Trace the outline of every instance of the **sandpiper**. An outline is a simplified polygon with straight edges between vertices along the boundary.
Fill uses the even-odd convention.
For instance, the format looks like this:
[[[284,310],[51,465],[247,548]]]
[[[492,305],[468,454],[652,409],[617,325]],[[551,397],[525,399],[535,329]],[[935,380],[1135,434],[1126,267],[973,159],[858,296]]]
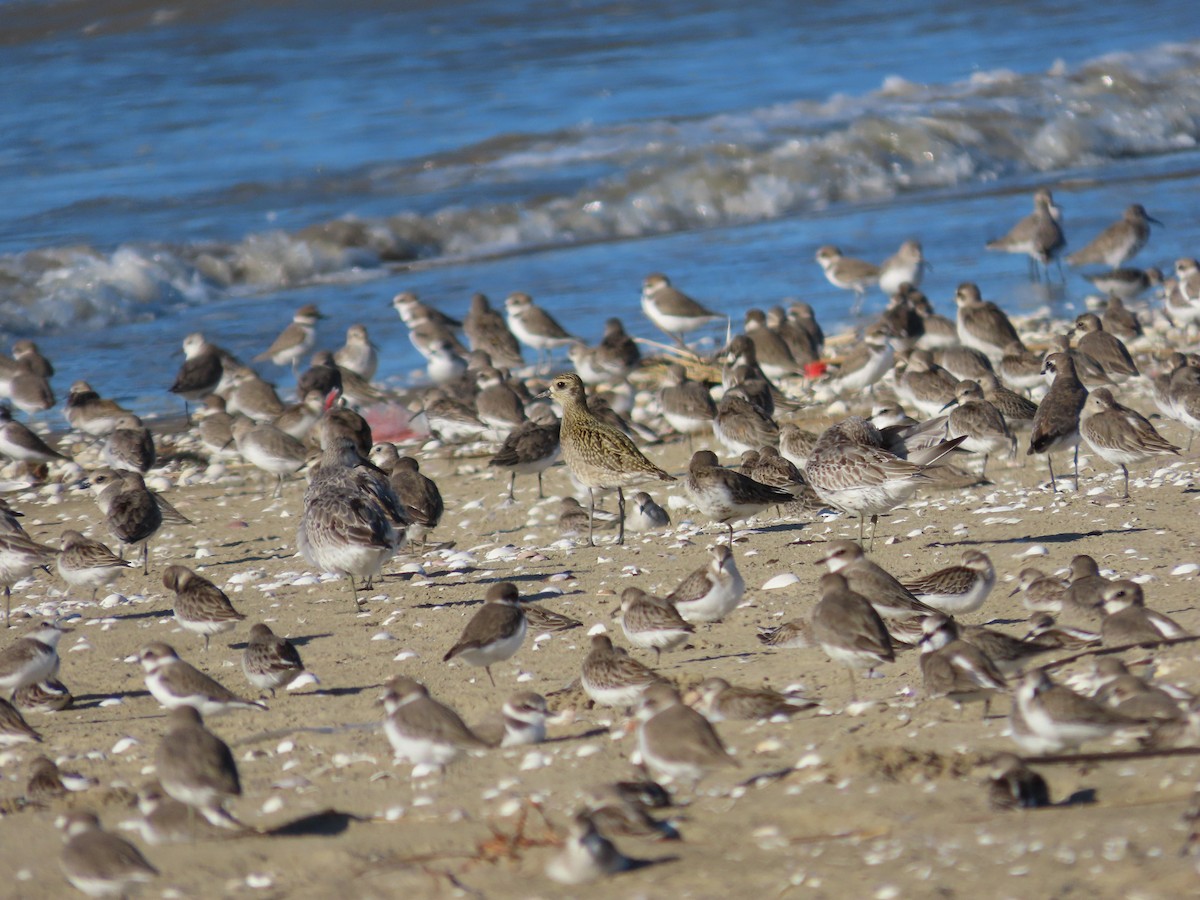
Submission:
[[[70,385],[64,408],[64,415],[71,427],[91,437],[102,437],[112,430],[118,417],[129,412],[114,401],[100,397],[88,382],[79,380]]]
[[[731,756],[709,721],[699,713],[683,704],[675,688],[663,681],[647,687],[638,712],[638,747],[643,763],[656,779],[688,782],[693,786],[713,768],[738,765],[737,760]]]
[[[134,472],[119,472],[109,469],[100,469],[91,474],[89,481],[110,531],[117,537],[122,549],[142,545],[143,574],[149,574],[149,541],[163,524],[164,515],[155,494],[148,489],[141,474]]]
[[[671,523],[670,517],[666,510],[655,501],[650,494],[644,491],[639,491],[632,496],[633,508],[628,514],[626,525],[629,530],[636,533],[658,531],[669,527]]]
[[[1051,753],[1077,747],[1090,740],[1102,739],[1140,726],[1140,722],[1108,709],[1096,701],[1079,695],[1062,685],[1053,683],[1043,669],[1035,669],[1024,676],[1017,687],[1014,697],[1013,718],[1019,716],[1024,723],[1024,729],[1035,739],[1040,750]],[[1014,721],[1014,740],[1018,736]]]
[[[509,295],[505,301],[508,325],[513,334],[524,344],[532,348],[537,352],[539,370],[543,359],[543,351],[546,351],[545,362],[548,367],[555,348],[568,345],[577,339],[569,333],[546,311],[534,303],[528,293],[516,292]]]
[[[685,368],[677,363],[667,366],[662,387],[659,392],[659,404],[664,418],[675,431],[688,437],[689,443],[694,435],[711,434],[716,411],[716,405],[706,387],[700,383],[689,379]]]
[[[1086,313],[1077,317],[1075,325],[1076,331],[1079,336],[1078,351],[1098,363],[1109,378],[1120,380],[1129,377],[1138,377],[1140,373],[1128,350],[1118,337],[1106,331],[1100,318],[1092,313]]]
[[[624,544],[624,522],[625,504],[623,488],[654,480],[675,481],[673,477],[647,460],[630,439],[617,429],[599,421],[589,408],[584,386],[576,374],[564,374],[553,377],[547,395],[559,403],[563,411],[560,435],[562,457],[573,477],[590,492],[589,545],[593,544],[593,530],[595,503],[595,491],[616,489],[618,494],[618,544]]]
[[[1023,640],[1056,650],[1077,650],[1100,644],[1101,637],[1099,633],[1076,627],[1060,625],[1051,615],[1045,612],[1037,612],[1029,617],[1028,623],[1030,628]]]
[[[191,707],[207,717],[239,709],[267,709],[262,703],[244,699],[180,658],[174,649],[162,642],[153,642],[143,647],[139,653],[139,660],[144,672],[146,686],[151,695],[166,709],[173,710],[183,707]]]
[[[440,522],[444,509],[444,500],[435,482],[420,472],[419,462],[412,456],[400,456],[395,446],[387,441],[373,445],[370,455],[370,461],[388,474],[390,483],[408,515],[409,524],[406,529],[406,535],[410,543],[425,543],[428,535]]]
[[[70,632],[53,621],[44,621],[0,652],[0,689],[12,693],[26,686],[35,684],[54,677],[58,672],[60,661],[57,646],[63,635]]]
[[[637,863],[620,852],[610,840],[600,833],[590,815],[583,811],[579,811],[573,816],[561,849],[545,865],[545,875],[559,884],[574,885],[594,881],[606,875],[619,873],[636,867]]]
[[[957,332],[963,345],[980,351],[994,362],[999,362],[1003,357],[1008,346],[1020,343],[1020,338],[1004,311],[994,303],[982,299],[978,286],[970,281],[959,285],[954,298],[957,305]]]
[[[1037,404],[1007,387],[993,374],[988,373],[981,376],[978,381],[985,398],[1004,418],[1010,429],[1030,427],[1037,410]]]
[[[398,676],[389,681],[381,698],[386,712],[383,728],[397,759],[413,763],[415,778],[423,768],[430,767],[441,771],[464,751],[487,749],[488,745],[468,727],[454,710],[432,698],[425,686],[408,677]]]
[[[794,619],[777,626],[759,626],[756,636],[757,640],[766,646],[782,649],[807,649],[817,645],[813,637],[811,622],[806,619]]]
[[[8,700],[0,698],[0,747],[9,747],[24,743],[40,743],[42,739],[38,732],[27,723],[21,714]]]
[[[926,697],[932,698],[946,696],[959,706],[968,701],[984,701],[983,717],[986,718],[991,699],[996,693],[1006,690],[1007,684],[1004,677],[989,657],[976,645],[960,639],[957,623],[939,612],[923,619],[921,646],[922,653],[920,662]]]
[[[300,359],[308,355],[314,348],[316,336],[316,323],[323,317],[315,305],[308,304],[303,306],[294,313],[291,323],[282,331],[268,349],[254,358],[255,363],[268,359],[276,365],[283,366],[291,365],[294,371]]]
[[[841,574],[832,572],[822,575],[819,583],[821,596],[812,613],[812,637],[832,660],[846,666],[849,675],[852,700],[856,697],[853,670],[857,668],[871,671],[882,662],[894,661],[891,639],[881,618],[867,599],[851,590],[845,578]]]
[[[222,833],[205,818],[197,819],[190,807],[168,795],[157,780],[144,786],[137,792],[137,802],[140,818],[123,822],[120,827],[125,830],[137,832],[145,842],[155,846],[172,843],[192,843],[202,839],[216,839]]]
[[[695,628],[685,620],[675,606],[668,601],[631,586],[622,591],[620,607],[620,621],[622,630],[628,640],[636,647],[654,649],[656,665],[663,650],[671,650],[684,644],[694,634]]]
[[[1032,280],[1037,280],[1037,264],[1047,267],[1050,260],[1056,258],[1066,244],[1060,223],[1060,210],[1054,203],[1051,191],[1046,188],[1040,188],[1035,192],[1033,201],[1034,212],[1022,219],[1003,237],[987,242],[986,249],[1028,255]]]
[[[623,708],[630,708],[638,703],[649,686],[661,682],[662,678],[654,671],[628,656],[624,650],[618,650],[606,634],[598,634],[592,637],[590,651],[583,661],[581,669],[581,683],[585,691],[596,705]]]
[[[866,292],[869,288],[879,283],[881,272],[879,267],[866,261],[844,256],[837,246],[825,245],[818,248],[815,254],[815,260],[821,267],[827,280],[836,287],[854,292],[856,296],[851,312],[855,316],[860,311]]]
[[[757,720],[788,716],[817,707],[819,703],[798,692],[792,691],[784,693],[767,688],[750,688],[732,685],[721,677],[708,677],[694,689],[694,698],[689,701],[692,706],[713,724],[730,719]]]
[[[489,462],[489,466],[508,470],[510,475],[508,501],[514,501],[515,477],[520,474],[536,474],[538,479],[538,498],[544,498],[542,474],[559,459],[561,450],[559,420],[550,411],[540,412],[545,407],[535,406],[532,418],[511,431],[505,439],[503,444]]]
[[[471,298],[469,310],[463,321],[463,329],[472,350],[483,350],[487,352],[493,365],[513,369],[524,365],[519,342],[510,330],[503,315],[491,307],[488,297],[481,293],[474,293]]]
[[[853,541],[843,539],[830,542],[819,562],[824,563],[830,572],[840,573],[846,580],[851,590],[867,599],[882,619],[889,620],[905,619],[915,616],[927,616],[936,612],[934,608],[922,602],[893,576],[878,564],[867,558],[861,546]]]
[[[73,791],[82,791],[96,786],[97,782],[93,779],[85,777],[77,773],[62,771],[54,761],[46,756],[38,756],[31,765],[31,772],[25,793],[29,800],[42,803],[61,798]]]
[[[443,662],[458,658],[473,666],[483,666],[493,687],[495,682],[490,670],[490,665],[508,660],[520,649],[526,635],[527,627],[517,587],[509,582],[499,582],[488,587],[483,605],[467,623],[458,640],[443,657]]]
[[[939,415],[946,406],[954,401],[958,379],[941,366],[936,364],[930,351],[918,348],[911,351],[904,363],[903,372],[896,378],[895,385],[896,396],[907,408],[914,409],[923,416],[929,417]]]
[[[1139,252],[1149,239],[1151,223],[1161,226],[1161,222],[1149,216],[1142,204],[1131,204],[1125,209],[1121,219],[1107,227],[1081,249],[1067,256],[1066,261],[1072,266],[1103,264],[1113,268],[1120,267]]]
[[[1048,576],[1036,567],[1023,568],[1018,574],[1017,587],[1010,593],[1011,597],[1021,592],[1023,606],[1032,612],[1044,612],[1057,613],[1063,609],[1063,597],[1069,587],[1069,582],[1055,576]]]
[[[744,333],[755,345],[756,358],[764,374],[773,380],[804,374],[804,368],[794,357],[785,340],[778,334],[768,327],[766,314],[760,309],[751,309],[746,312],[744,322]]]
[[[905,587],[928,606],[952,616],[973,612],[981,607],[995,584],[995,569],[986,554],[975,550],[964,551],[960,565],[947,566],[928,575],[905,582]]]
[[[475,734],[492,746],[506,748],[538,744],[545,741],[547,733],[546,723],[551,714],[546,700],[542,695],[528,691],[520,691],[510,696],[504,703],[498,715],[472,728]]]
[[[243,673],[250,684],[260,691],[269,690],[273,698],[278,688],[285,687],[295,680],[305,671],[304,665],[294,644],[288,639],[278,636],[265,623],[257,623],[251,627],[242,659]]]
[[[1190,634],[1173,620],[1160,612],[1145,607],[1142,587],[1133,581],[1123,580],[1108,585],[1100,591],[1105,615],[1101,625],[1101,639],[1104,647],[1144,643],[1153,643],[1185,636]]]
[[[200,813],[211,825],[232,830],[241,830],[245,827],[223,807],[229,799],[242,795],[242,790],[238,770],[232,753],[227,745],[205,726],[200,712],[188,705],[170,710],[168,717],[168,730],[159,743],[155,756],[156,775],[164,791],[173,799]]]
[[[871,329],[864,335],[861,343],[842,357],[837,372],[830,377],[830,385],[835,394],[842,395],[856,394],[865,389],[873,391],[875,385],[892,369],[895,358],[895,349],[887,336]]]
[[[210,636],[230,631],[247,617],[235,610],[225,593],[209,580],[181,565],[171,565],[164,570],[162,581],[164,586],[175,593],[174,610],[176,621],[186,630],[203,636],[207,653]]]
[[[643,280],[641,306],[644,313],[655,325],[678,343],[684,345],[683,335],[723,318],[700,304],[687,295],[673,287],[667,276],[660,273],[652,273]]]
[[[1122,267],[1109,271],[1083,276],[1099,291],[1108,297],[1110,307],[1114,299],[1119,304],[1119,308],[1132,317],[1136,327],[1127,334],[1116,328],[1111,328],[1109,322],[1105,321],[1105,327],[1124,339],[1128,339],[1141,333],[1141,327],[1133,313],[1125,309],[1123,302],[1133,300],[1152,288],[1163,284],[1163,274],[1160,269],[1153,267],[1145,269]]]
[[[113,430],[106,438],[102,448],[102,457],[106,465],[118,471],[124,470],[133,471],[144,474],[156,463],[157,455],[152,433],[136,415],[126,415],[118,419]]]
[[[1118,466],[1123,474],[1123,498],[1129,499],[1127,465],[1152,459],[1157,456],[1179,455],[1179,448],[1162,438],[1147,419],[1135,411],[1118,403],[1107,388],[1098,388],[1088,394],[1080,419],[1079,433],[1087,445],[1109,464]]]
[[[710,421],[713,434],[730,453],[737,456],[749,450],[757,450],[764,446],[776,446],[778,442],[778,425],[762,408],[751,401],[743,384],[728,390],[717,405],[715,417]]]
[[[693,623],[708,623],[721,621],[735,609],[742,599],[745,589],[744,580],[737,568],[730,545],[718,544],[710,548],[711,561],[706,565],[690,573],[665,599],[674,605],[684,620]]]
[[[348,327],[344,345],[333,353],[334,361],[340,369],[349,371],[368,381],[374,377],[378,367],[378,349],[370,339],[366,326],[356,323]]]
[[[1043,364],[1043,373],[1054,375],[1051,387],[1039,405],[1033,424],[1027,455],[1045,454],[1050,472],[1052,490],[1058,492],[1050,454],[1065,449],[1074,449],[1074,478],[1078,489],[1078,453],[1080,416],[1085,405],[1088,393],[1076,374],[1074,363],[1067,354],[1056,352],[1047,356]]]
[[[136,885],[150,881],[160,873],[132,843],[103,830],[96,815],[89,811],[76,811],[60,817],[57,824],[64,833],[65,845],[60,858],[60,865],[67,880],[76,889],[90,897],[122,897]]]
[[[50,446],[40,436],[23,424],[13,419],[10,407],[6,404],[0,404],[0,455],[19,462],[51,462],[69,459],[69,457]]]
[[[19,688],[12,693],[12,703],[23,712],[34,712],[45,714],[59,712],[72,706],[74,699],[69,689],[54,676]]]
[[[59,553],[57,549],[34,541],[22,532],[0,533],[0,584],[4,585],[5,603],[5,627],[9,625],[12,585],[32,574],[35,569],[48,565]]]
[[[232,432],[236,447],[245,461],[266,474],[275,476],[276,483],[273,498],[281,497],[285,477],[299,471],[307,462],[307,450],[298,440],[271,424],[256,424],[248,418],[234,420]]]
[[[791,493],[758,482],[739,472],[720,466],[715,454],[704,449],[694,453],[690,462],[685,487],[689,497],[701,513],[715,522],[726,524],[729,530],[729,543],[733,542],[732,520],[754,516],[769,506],[789,502],[794,498]]]
[[[951,438],[962,436],[966,438],[959,446],[964,451],[983,454],[983,463],[979,473],[981,477],[985,476],[987,463],[991,454],[1003,452],[1011,460],[1016,454],[1017,442],[1002,414],[986,399],[980,386],[975,381],[967,380],[957,384],[952,410],[947,421],[946,437]]]
[[[595,824],[607,833],[616,833],[662,840],[676,840],[681,835],[671,822],[656,820],[648,810],[669,805],[670,799],[666,791],[655,782],[625,782],[605,784],[588,790],[583,799],[584,807]],[[658,789],[650,793],[640,790],[643,785]]]
[[[1011,753],[1000,753],[993,757],[988,766],[988,801],[991,808],[997,810],[1026,809],[1042,808],[1051,805],[1048,787],[1043,777],[1031,768],[1018,756]]]
[[[878,279],[880,287],[885,295],[892,296],[900,291],[902,285],[907,284],[914,288],[919,288],[927,264],[924,258],[921,242],[915,239],[908,239],[902,243],[896,253],[889,257],[880,265]]]
[[[182,344],[185,359],[168,391],[185,398],[185,415],[187,415],[187,401],[200,401],[215,391],[222,380],[224,369],[221,350],[206,340],[202,333],[194,332],[185,337]]]

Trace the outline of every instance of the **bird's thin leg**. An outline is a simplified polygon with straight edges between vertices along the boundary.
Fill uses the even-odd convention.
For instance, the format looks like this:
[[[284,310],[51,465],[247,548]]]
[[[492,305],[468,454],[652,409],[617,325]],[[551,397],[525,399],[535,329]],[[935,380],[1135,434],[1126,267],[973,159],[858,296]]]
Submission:
[[[543,486],[542,476],[542,472],[537,472],[538,484],[538,493],[539,499],[544,499]]]
[[[1058,492],[1054,475],[1051,454],[1047,453],[1046,456],[1051,479],[1052,489],[1053,492]]]
[[[1075,446],[1073,460],[1074,470],[1074,479],[1076,492],[1079,490],[1079,479],[1078,456],[1078,445]]]
[[[495,682],[491,672],[490,671],[490,666],[485,666],[485,672],[487,673],[490,682],[493,687],[495,687]]]
[[[624,541],[625,507],[625,501],[622,487],[617,487],[618,499],[618,511],[619,519],[617,544],[622,545]]]
[[[514,493],[515,481],[515,471],[510,474],[510,485],[509,489],[508,496],[509,501],[515,501]]]
[[[1124,488],[1123,499],[1127,500],[1130,498],[1129,491],[1129,477],[1127,468],[1125,464],[1121,464],[1121,468],[1124,480]]]
[[[594,489],[589,489],[589,496],[590,500],[589,507],[589,546],[594,546],[593,534],[594,532],[594,514],[595,504]]]

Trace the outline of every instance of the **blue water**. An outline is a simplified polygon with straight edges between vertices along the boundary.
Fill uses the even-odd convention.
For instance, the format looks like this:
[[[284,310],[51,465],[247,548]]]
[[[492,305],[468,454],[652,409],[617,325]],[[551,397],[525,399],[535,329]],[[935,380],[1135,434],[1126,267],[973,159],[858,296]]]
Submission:
[[[802,296],[830,321],[844,320],[846,303],[811,260],[816,245],[835,242],[850,254],[879,261],[910,235],[920,237],[934,266],[927,292],[944,309],[958,281],[976,279],[990,297],[1017,307],[1041,302],[1024,284],[1024,262],[982,251],[982,245],[1028,211],[1031,186],[1050,183],[1066,213],[1068,239],[1077,247],[1135,200],[1166,224],[1137,262],[1165,266],[1200,245],[1196,197],[1200,130],[1200,42],[1187,43],[1191,4],[1059,3],[874,4],[546,3],[149,3],[0,2],[0,197],[0,330],[7,339],[32,335],[59,366],[59,390],[79,376],[147,413],[177,408],[168,395],[182,335],[198,328],[242,355],[258,353],[303,302],[317,302],[328,315],[321,337],[336,347],[349,323],[362,320],[385,352],[381,375],[403,381],[420,364],[387,300],[404,288],[457,313],[477,289],[499,302],[510,290],[527,290],[581,336],[595,339],[604,316],[620,312],[638,335],[659,337],[637,310],[640,280],[653,270],[739,321],[745,308]],[[1087,282],[1072,278],[1063,307],[1079,302]],[[330,225],[357,225],[356,238],[329,237]],[[264,369],[286,386],[291,373]]]

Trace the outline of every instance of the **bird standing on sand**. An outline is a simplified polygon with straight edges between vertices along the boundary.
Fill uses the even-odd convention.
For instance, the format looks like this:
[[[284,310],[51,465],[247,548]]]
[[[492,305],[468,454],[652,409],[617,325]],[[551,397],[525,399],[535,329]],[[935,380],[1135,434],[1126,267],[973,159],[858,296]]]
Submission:
[[[789,502],[794,499],[790,492],[761,483],[737,471],[721,467],[713,451],[703,450],[694,453],[689,464],[688,475],[685,486],[688,496],[699,510],[715,522],[727,524],[729,532],[729,544],[733,543],[732,519],[750,517],[770,506]]]
[[[546,393],[561,406],[563,412],[560,433],[562,458],[576,480],[588,488],[590,497],[589,520],[589,545],[593,545],[595,491],[616,489],[618,494],[619,529],[617,543],[623,545],[625,504],[623,488],[638,485],[653,480],[672,481],[676,479],[650,462],[626,435],[615,428],[599,421],[589,408],[584,385],[577,375],[567,373],[555,377]]]
[[[160,873],[134,845],[122,838],[104,831],[97,816],[89,811],[77,811],[61,817],[58,822],[66,841],[60,860],[63,874],[73,887],[90,897],[124,896],[133,885],[148,882]]]
[[[1164,439],[1147,419],[1135,411],[1118,403],[1107,388],[1098,388],[1088,394],[1080,418],[1079,433],[1083,440],[1103,459],[1111,465],[1117,465],[1123,473],[1123,498],[1129,499],[1129,478],[1127,465],[1165,455],[1179,455],[1179,448]]]
[[[279,335],[268,349],[254,358],[255,363],[269,358],[275,365],[284,366],[291,365],[295,372],[300,359],[307,356],[314,349],[316,336],[315,329],[317,321],[324,317],[315,305],[307,304],[296,311],[291,322]]]
[[[1052,374],[1054,379],[1049,390],[1041,402],[1035,415],[1027,455],[1045,454],[1050,472],[1052,491],[1058,492],[1050,454],[1063,449],[1074,449],[1074,479],[1078,490],[1078,446],[1080,438],[1080,417],[1087,400],[1088,392],[1077,376],[1074,363],[1068,354],[1057,352],[1048,355],[1043,364],[1043,374]]]
[[[443,662],[459,657],[470,666],[483,666],[493,687],[495,682],[490,670],[490,665],[508,660],[520,649],[526,634],[527,626],[516,586],[508,581],[490,585],[486,594],[484,604],[467,623],[458,640],[443,657]]]

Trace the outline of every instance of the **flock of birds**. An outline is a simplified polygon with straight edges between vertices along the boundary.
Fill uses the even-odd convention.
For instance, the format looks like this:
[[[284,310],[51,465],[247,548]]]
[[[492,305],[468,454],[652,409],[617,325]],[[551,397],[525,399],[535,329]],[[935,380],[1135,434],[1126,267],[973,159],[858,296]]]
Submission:
[[[879,267],[822,246],[815,256],[831,284],[863,298],[877,286],[888,296],[887,307],[834,353],[808,304],[745,313],[744,330],[708,359],[687,348],[687,335],[725,320],[655,273],[643,280],[642,311],[674,343],[649,360],[615,317],[595,347],[575,337],[526,293],[510,294],[501,313],[478,293],[461,323],[405,292],[392,302],[426,362],[430,386],[415,397],[413,427],[400,444],[377,440],[365,415],[392,398],[373,382],[379,357],[364,325],[352,325],[340,350],[315,352],[320,310],[305,305],[257,361],[294,369],[298,396],[290,405],[251,367],[196,332],[183,339],[185,360],[170,390],[188,403],[188,429],[173,444],[194,447],[219,473],[234,460],[259,471],[279,498],[288,479],[307,473],[294,547],[316,570],[346,578],[356,605],[398,553],[428,551],[446,505],[416,455],[486,448],[489,466],[507,475],[510,504],[517,476],[538,476],[561,461],[576,490],[563,499],[557,530],[570,545],[595,543],[598,528],[651,534],[671,528],[671,511],[690,508],[725,530],[702,564],[664,598],[630,586],[620,595],[619,634],[635,650],[654,650],[655,667],[641,662],[603,627],[594,628],[577,682],[592,705],[634,712],[640,780],[602,786],[586,795],[545,874],[574,884],[640,865],[612,844],[617,833],[679,836],[673,823],[653,817],[669,796],[659,782],[690,787],[718,768],[738,766],[715,726],[724,720],[786,717],[823,706],[805,693],[745,687],[707,676],[686,690],[656,669],[661,657],[726,619],[745,599],[733,523],[775,510],[792,520],[833,510],[858,518],[859,539],[822,542],[818,601],[806,615],[759,634],[771,649],[818,647],[853,678],[918,649],[925,696],[963,703],[1010,697],[1010,737],[1025,755],[1062,753],[1090,741],[1131,734],[1159,747],[1200,741],[1200,704],[1182,687],[1140,677],[1107,652],[1087,678],[1056,683],[1044,657],[1189,640],[1186,629],[1147,605],[1139,581],[1106,579],[1090,556],[1076,556],[1066,577],[1025,568],[1016,587],[1032,617],[1023,637],[958,620],[981,609],[999,579],[987,553],[969,549],[958,564],[902,581],[870,558],[879,518],[910,501],[917,490],[985,484],[989,457],[1045,456],[1051,492],[1061,489],[1051,458],[1073,452],[1072,486],[1079,490],[1079,446],[1123,473],[1122,496],[1129,497],[1129,468],[1180,454],[1144,415],[1118,401],[1153,402],[1164,419],[1200,430],[1200,360],[1151,341],[1150,328],[1160,315],[1178,327],[1200,320],[1200,271],[1192,258],[1178,261],[1174,280],[1124,265],[1146,242],[1153,219],[1137,204],[1067,263],[1109,267],[1089,278],[1103,291],[1102,310],[1080,314],[1069,333],[1032,333],[967,281],[956,290],[956,318],[938,316],[920,289],[925,263],[920,243],[911,239]],[[0,452],[37,478],[89,486],[118,552],[78,530],[64,530],[56,547],[31,539],[7,503],[0,514],[0,576],[7,597],[37,570],[53,566],[71,591],[98,596],[139,561],[144,575],[155,567],[150,545],[163,527],[191,524],[158,490],[162,440],[131,412],[76,380],[62,412],[84,445],[75,459],[0,408]],[[204,829],[254,832],[225,808],[242,791],[234,755],[205,722],[215,714],[260,707],[186,661],[168,644],[154,640],[137,651],[147,690],[169,712],[154,761],[155,780],[139,794],[139,831],[149,843],[193,839]],[[523,690],[506,700],[495,729],[473,728],[409,674],[385,686],[383,730],[397,759],[412,763],[414,779],[439,772],[464,753],[544,742],[552,715],[545,696]],[[23,716],[66,710],[73,697],[58,676],[64,623],[45,620],[0,650],[0,746],[43,741]],[[569,629],[583,623],[520,597],[516,584],[497,582],[443,659],[482,668],[494,688],[492,667],[516,656],[530,632]],[[102,828],[94,813],[65,814],[62,868],[71,884],[91,897],[119,895],[159,873],[131,842]],[[205,639],[231,632],[246,620],[218,585],[181,564],[160,567],[178,626]],[[250,628],[242,663],[246,681],[259,696],[314,683],[294,645],[259,621]],[[24,340],[0,364],[0,392],[31,416],[53,407],[52,365]],[[1026,255],[1046,271],[1065,245],[1059,212],[1048,190],[1039,190],[1032,214],[988,248]],[[993,759],[992,800],[1001,808],[1049,803],[1046,786],[1018,755],[1004,753]],[[40,804],[87,785],[40,755],[32,764],[27,800]],[[694,449],[685,473],[672,474],[646,456],[674,436]],[[660,505],[646,489],[674,484],[674,501]],[[542,375],[565,347],[572,371]],[[1160,286],[1162,305],[1136,309],[1139,296]],[[523,368],[526,347],[538,356],[534,371]],[[616,514],[601,506],[615,492]]]

